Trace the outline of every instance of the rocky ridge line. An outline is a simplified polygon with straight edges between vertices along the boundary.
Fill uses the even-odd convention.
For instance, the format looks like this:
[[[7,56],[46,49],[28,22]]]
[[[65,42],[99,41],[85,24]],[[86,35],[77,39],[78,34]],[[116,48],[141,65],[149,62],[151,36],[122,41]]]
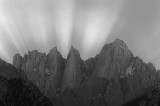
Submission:
[[[58,51],[57,48],[52,49],[50,53],[46,55],[45,53],[40,53],[37,51],[33,51],[29,52],[22,57],[18,54],[14,56],[13,65],[17,68],[22,69],[26,73],[28,78],[37,85],[43,94],[52,100],[56,100],[58,105],[83,106],[91,106],[89,105],[95,106],[99,105],[100,106],[120,106],[126,103],[135,99],[139,96],[143,94],[149,88],[155,85],[159,82],[159,75],[152,63],[145,63],[138,57],[134,57],[132,53],[128,48],[126,44],[120,39],[116,39],[113,43],[107,44],[103,47],[101,51],[95,58],[91,58],[85,61],[82,60],[78,51],[72,47],[68,55],[67,59],[64,59]]]

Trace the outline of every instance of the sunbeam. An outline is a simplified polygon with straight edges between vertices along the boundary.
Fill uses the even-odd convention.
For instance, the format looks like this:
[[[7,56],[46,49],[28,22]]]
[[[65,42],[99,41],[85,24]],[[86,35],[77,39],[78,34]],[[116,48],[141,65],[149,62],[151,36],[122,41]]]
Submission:
[[[62,52],[65,56],[65,58],[69,50],[70,46],[71,39],[72,35],[72,28],[73,22],[74,6],[74,2],[71,0],[61,0],[63,1],[59,1],[57,7],[56,7],[57,9],[56,14],[55,18],[56,17],[55,21],[56,33],[58,45],[59,45]]]
[[[67,57],[69,51],[71,46],[72,45],[80,51],[82,59],[86,59],[97,54],[103,46],[103,45],[112,41],[117,38],[119,38],[125,41],[134,54],[140,56],[144,60],[153,62],[158,68],[159,62],[158,64],[160,50],[158,45],[160,44],[159,42],[160,38],[159,34],[160,24],[160,0],[136,0],[132,1],[128,0],[0,0],[0,57],[7,61],[11,63],[13,57],[15,53],[19,53],[23,55],[29,50],[37,49],[41,52],[45,52],[48,53],[53,47],[57,46],[63,57]]]

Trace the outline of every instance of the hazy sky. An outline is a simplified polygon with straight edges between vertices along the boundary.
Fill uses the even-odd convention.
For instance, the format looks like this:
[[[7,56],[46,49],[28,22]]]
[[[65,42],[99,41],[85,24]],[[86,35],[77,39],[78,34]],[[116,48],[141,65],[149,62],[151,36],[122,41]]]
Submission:
[[[42,52],[48,53],[51,48],[57,46],[62,55],[66,57],[71,46],[72,45],[80,51],[82,59],[86,59],[94,56],[98,53],[105,44],[114,41],[114,39],[119,38],[125,41],[132,52],[142,58],[146,62],[150,61],[154,63],[157,68],[160,68],[160,0],[0,0],[0,58],[1,58],[11,63],[15,53],[21,53],[22,55],[28,51],[36,49]]]

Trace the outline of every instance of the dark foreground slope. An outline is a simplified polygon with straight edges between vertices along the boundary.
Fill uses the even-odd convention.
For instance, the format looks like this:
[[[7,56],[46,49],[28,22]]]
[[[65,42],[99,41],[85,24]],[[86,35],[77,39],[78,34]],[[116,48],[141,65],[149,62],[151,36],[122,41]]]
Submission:
[[[133,55],[131,51],[129,50],[127,46],[122,40],[116,39],[113,43],[107,44],[103,47],[99,54],[95,58],[91,58],[85,61],[82,60],[78,51],[72,47],[68,55],[67,59],[64,59],[58,51],[57,48],[52,49],[49,54],[41,53],[35,50],[30,52],[30,51],[22,57],[18,54],[14,56],[13,65],[17,68],[22,70],[27,75],[28,79],[32,81],[40,90],[43,94],[51,100],[54,105],[61,106],[120,106],[129,103],[133,104],[132,101],[146,94],[152,90],[156,89],[159,84],[159,75],[152,63],[146,63],[142,61],[139,57]]]
[[[37,87],[30,82],[22,71],[17,69],[16,68],[0,59],[0,106],[52,106],[51,102],[45,97],[43,96]]]
[[[146,92],[142,95],[139,97],[138,97],[134,100],[123,105],[126,106],[160,106],[160,90],[159,85],[155,86],[153,88]]]

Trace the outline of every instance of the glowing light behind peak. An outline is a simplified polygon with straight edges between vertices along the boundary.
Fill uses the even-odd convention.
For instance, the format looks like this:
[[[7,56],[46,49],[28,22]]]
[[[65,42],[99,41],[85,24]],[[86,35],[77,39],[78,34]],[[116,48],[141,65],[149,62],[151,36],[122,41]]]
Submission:
[[[85,59],[90,56],[94,54],[92,52],[95,48],[96,53],[94,55],[100,50],[105,43],[109,36],[110,36],[110,32],[111,32],[116,22],[119,15],[120,9],[121,11],[122,2],[121,0],[119,1],[112,1],[114,2],[105,1],[101,0],[102,4],[103,3],[102,7],[100,6],[99,6],[96,8],[90,9],[89,12],[86,17],[84,25],[84,31],[82,43],[82,50],[84,54],[83,53]],[[109,6],[107,5],[108,3],[110,4]],[[106,6],[105,4],[106,2]]]
[[[158,59],[160,60],[160,55],[159,42],[160,38],[159,34],[160,24],[160,0],[95,0],[0,0],[0,58],[1,58],[11,63],[13,57],[15,53],[19,53],[22,55],[28,51],[36,49],[42,52],[48,53],[53,47],[57,46],[59,50],[64,57],[67,57],[69,51],[71,46],[72,45],[77,48],[80,52],[82,59],[86,59],[97,54],[105,43],[112,42],[114,39],[119,38],[125,41],[134,54],[139,56],[144,60],[153,62],[158,67],[160,67]]]
[[[82,45],[83,49],[81,50],[85,51],[86,54],[84,55],[89,55],[92,50],[95,49],[100,49],[105,42],[109,35],[110,31],[111,31],[115,21],[116,17],[111,16],[111,14],[110,13],[105,11],[105,13],[102,11],[94,11],[89,14],[88,15],[88,16],[86,20],[84,31],[83,44],[82,42],[83,46]]]
[[[71,43],[70,45],[72,34],[73,24],[74,8],[74,4],[73,0],[62,0],[57,3],[60,5],[57,5],[58,11],[56,11],[55,22],[56,36],[58,45],[64,56],[65,56],[66,58],[69,51],[70,47]]]
[[[33,39],[35,42],[36,46],[40,46],[41,47],[40,51],[45,51],[46,53],[46,49],[44,49],[48,46],[46,46],[47,42],[47,32],[45,26],[45,21],[43,16],[39,15],[32,15],[29,19],[30,23],[29,21],[30,25],[28,26],[30,26],[30,30],[32,34]]]

